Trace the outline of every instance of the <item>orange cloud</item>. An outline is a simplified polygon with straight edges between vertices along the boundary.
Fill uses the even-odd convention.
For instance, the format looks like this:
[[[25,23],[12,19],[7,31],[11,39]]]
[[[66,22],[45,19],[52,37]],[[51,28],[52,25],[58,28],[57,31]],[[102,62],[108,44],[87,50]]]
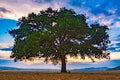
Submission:
[[[0,43],[0,48],[8,48],[14,44],[12,43]]]

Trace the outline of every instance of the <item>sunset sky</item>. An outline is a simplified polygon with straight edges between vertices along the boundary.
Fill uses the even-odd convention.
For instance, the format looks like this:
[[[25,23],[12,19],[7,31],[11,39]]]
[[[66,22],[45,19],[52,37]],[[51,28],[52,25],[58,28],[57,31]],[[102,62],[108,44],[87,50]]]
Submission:
[[[92,63],[87,57],[85,61],[84,61],[79,58],[77,59],[69,59],[68,57],[68,61],[67,68],[70,69],[78,68],[97,67],[113,67],[120,66],[120,0],[0,0],[0,66],[14,67],[27,68],[35,68],[54,69],[60,69],[60,65],[59,64],[55,66],[51,64],[52,63],[46,64],[44,63],[39,60],[35,60],[34,62],[23,62],[17,61],[19,62],[14,62],[13,59],[10,59],[11,49],[13,47],[14,43],[14,39],[8,34],[8,30],[18,28],[16,25],[19,17],[20,19],[22,16],[26,16],[29,13],[33,12],[37,13],[41,10],[44,10],[48,8],[48,7],[52,7],[54,9],[58,9],[62,7],[65,7],[69,9],[73,9],[77,14],[85,14],[86,18],[87,16],[87,21],[89,24],[94,23],[99,23],[102,25],[106,25],[110,28],[109,29],[108,33],[110,37],[111,43],[108,48],[108,50],[112,53],[110,54],[111,58],[110,60],[102,60],[95,62],[97,63]]]

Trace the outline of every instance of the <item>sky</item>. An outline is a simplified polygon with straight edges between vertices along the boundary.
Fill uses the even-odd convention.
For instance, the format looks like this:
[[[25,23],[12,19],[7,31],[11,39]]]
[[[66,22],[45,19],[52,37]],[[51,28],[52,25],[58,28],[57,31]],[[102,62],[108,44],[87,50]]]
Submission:
[[[20,18],[23,16],[28,16],[26,15],[32,12],[38,13],[39,11],[47,9],[48,7],[52,7],[54,9],[58,9],[62,7],[65,7],[69,9],[73,9],[77,14],[85,14],[85,15],[87,18],[87,23],[91,24],[92,23],[99,23],[102,25],[106,25],[110,28],[109,29],[108,33],[110,37],[111,43],[108,48],[109,51],[111,51],[111,55],[110,53],[111,59],[109,60],[101,60],[94,63],[92,63],[87,57],[85,61],[80,59],[81,58],[76,59],[72,58],[73,59],[69,59],[69,61],[67,64],[67,68],[70,69],[75,69],[91,67],[113,67],[120,66],[120,25],[120,4],[119,2],[120,0],[0,0],[0,66],[14,67],[25,68],[33,68],[56,69],[60,69],[60,64],[59,64],[55,66],[50,63],[47,64],[42,62],[41,60],[35,60],[34,62],[30,62],[30,61],[25,62],[17,61],[19,62],[14,62],[13,59],[10,59],[11,52],[11,48],[12,48],[14,44],[14,40],[8,33],[8,31],[14,29],[18,28],[16,25],[19,18]]]

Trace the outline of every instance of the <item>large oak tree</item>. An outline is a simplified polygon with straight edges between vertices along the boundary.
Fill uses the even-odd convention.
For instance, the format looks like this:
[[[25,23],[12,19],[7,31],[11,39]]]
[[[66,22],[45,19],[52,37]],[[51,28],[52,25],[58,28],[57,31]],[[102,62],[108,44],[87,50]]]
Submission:
[[[41,11],[37,14],[33,13],[29,14],[28,15],[27,17],[23,17],[19,19],[19,23],[18,24],[19,28],[18,29],[10,30],[9,33],[15,38],[15,42],[12,52],[11,58],[13,58],[16,60],[14,61],[27,59],[30,60],[36,58],[44,58],[45,60],[45,62],[53,62],[54,64],[61,63],[61,72],[66,72],[66,67],[67,57],[68,55],[72,57],[77,56],[75,57],[79,56],[83,59],[85,59],[86,56],[90,58],[93,62],[95,58],[100,59],[105,58],[109,59],[109,53],[107,50],[108,44],[110,43],[109,38],[109,36],[106,31],[108,30],[107,26],[102,26],[99,24],[93,24],[89,26],[86,22],[86,17],[82,14],[76,14],[73,10],[64,8],[62,8],[59,10],[54,10],[51,8],[47,8],[49,9]]]

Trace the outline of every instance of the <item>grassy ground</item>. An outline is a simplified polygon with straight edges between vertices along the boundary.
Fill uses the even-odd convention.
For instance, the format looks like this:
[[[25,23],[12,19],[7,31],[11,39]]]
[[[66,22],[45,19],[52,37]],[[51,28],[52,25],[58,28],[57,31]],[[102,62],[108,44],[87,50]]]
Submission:
[[[33,71],[0,71],[0,80],[120,80],[120,71],[93,71],[91,72],[92,71],[88,72],[77,72],[65,73],[53,72],[49,72]]]

